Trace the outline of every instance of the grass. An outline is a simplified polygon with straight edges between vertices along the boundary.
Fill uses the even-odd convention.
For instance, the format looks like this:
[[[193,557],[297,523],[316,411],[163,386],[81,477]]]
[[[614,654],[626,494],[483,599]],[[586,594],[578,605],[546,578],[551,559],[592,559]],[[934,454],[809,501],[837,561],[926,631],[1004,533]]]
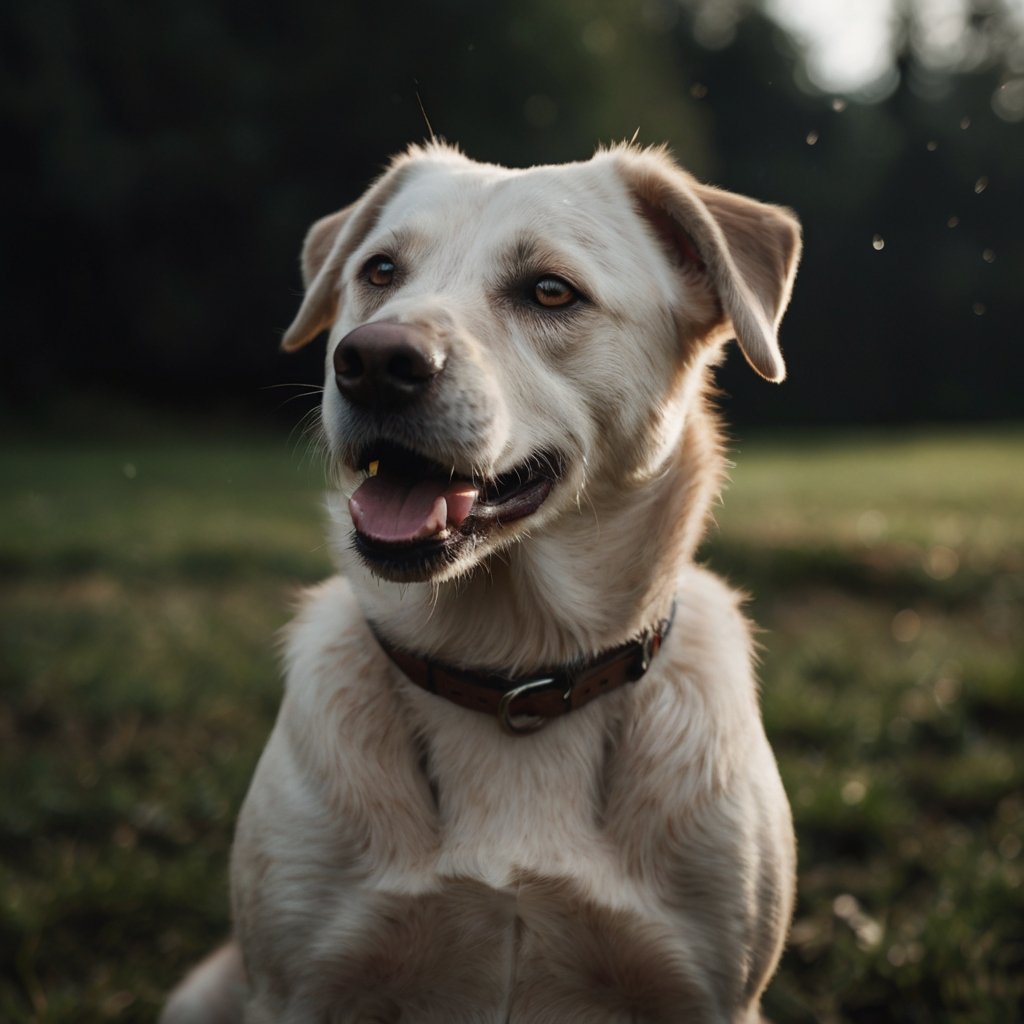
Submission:
[[[763,706],[795,814],[800,843],[800,891],[791,944],[765,1004],[775,1022],[1008,1022],[1019,1020],[1024,993],[1024,585],[1024,432],[1008,429],[961,434],[772,439],[739,444],[733,480],[703,556],[754,595],[750,611],[764,629]],[[173,432],[103,441],[15,441],[0,456],[0,687],[0,949],[0,1021],[23,1022],[152,1021],[164,990],[227,930],[226,866],[232,823],[280,697],[275,639],[296,588],[328,572],[320,509],[321,473],[279,440],[257,437],[217,439]]]

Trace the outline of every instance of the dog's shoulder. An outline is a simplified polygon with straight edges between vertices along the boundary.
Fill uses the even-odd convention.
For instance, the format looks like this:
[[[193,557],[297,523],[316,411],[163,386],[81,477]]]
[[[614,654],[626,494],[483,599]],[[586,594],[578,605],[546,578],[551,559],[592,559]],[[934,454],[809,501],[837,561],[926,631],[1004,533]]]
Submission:
[[[327,658],[333,670],[340,658],[345,660],[369,635],[360,607],[346,578],[338,574],[304,590],[297,601],[294,618],[283,633],[283,649],[289,690],[299,681],[316,678],[323,674]]]
[[[310,758],[335,758],[340,739],[356,740],[368,730],[377,731],[394,715],[392,687],[383,684],[389,677],[389,663],[375,638],[346,577],[338,574],[303,592],[293,620],[284,632],[285,692],[274,733],[291,746]],[[317,768],[329,771],[330,767],[324,763]]]
[[[361,843],[368,829],[365,793],[386,790],[389,821],[398,839],[430,843],[429,795],[417,761],[418,754],[411,725],[406,721],[395,698],[391,664],[376,641],[346,579],[339,574],[306,591],[285,636],[286,692],[242,816],[247,822],[260,817],[265,833],[275,829],[286,841],[289,828],[299,833],[301,821],[319,821],[324,810],[336,821],[346,821],[348,833]],[[308,851],[339,841],[330,830],[325,837],[302,833]]]
[[[707,569],[690,564],[679,571],[675,615],[671,631],[651,673],[639,684],[631,708],[632,725],[622,752],[627,761],[642,760],[645,765],[642,773],[671,778],[676,798],[691,805],[730,788],[738,772],[742,776],[751,757],[762,757],[768,749],[759,712],[752,627],[742,610],[744,596]]]
[[[687,661],[697,671],[717,677],[741,680],[743,686],[751,678],[755,652],[754,627],[744,611],[747,595],[729,585],[723,578],[704,566],[687,563],[677,575],[675,631],[681,634],[683,651]]]

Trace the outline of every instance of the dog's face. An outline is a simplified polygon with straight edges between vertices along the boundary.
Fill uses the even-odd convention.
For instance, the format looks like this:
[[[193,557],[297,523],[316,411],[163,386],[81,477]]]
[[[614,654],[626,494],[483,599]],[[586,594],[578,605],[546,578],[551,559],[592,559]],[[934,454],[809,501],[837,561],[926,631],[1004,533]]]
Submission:
[[[472,162],[449,148],[433,147],[402,156],[358,203],[314,225],[304,247],[305,301],[283,344],[293,349],[330,328],[322,425],[347,490],[356,548],[373,573],[394,581],[440,581],[465,573],[496,550],[577,509],[595,493],[627,489],[658,473],[679,437],[689,388],[723,339],[735,333],[754,369],[772,380],[784,375],[774,332],[791,288],[799,242],[795,222],[783,211],[698,185],[662,154],[623,148],[601,153],[587,163],[515,171]]]

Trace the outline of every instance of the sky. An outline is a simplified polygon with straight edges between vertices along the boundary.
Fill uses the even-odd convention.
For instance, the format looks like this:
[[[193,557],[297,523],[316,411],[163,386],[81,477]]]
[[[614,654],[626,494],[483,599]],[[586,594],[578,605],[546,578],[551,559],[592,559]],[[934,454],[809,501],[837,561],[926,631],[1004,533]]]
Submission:
[[[902,33],[909,29],[914,55],[922,66],[938,70],[967,70],[994,62],[1004,67],[1003,111],[993,99],[998,113],[1010,120],[1024,119],[1024,104],[1009,102],[1016,96],[1024,96],[1024,0],[790,0],[761,0],[764,12],[799,43],[804,53],[804,72],[810,84],[825,92],[854,95],[867,99],[881,99],[896,86],[894,59]],[[738,9],[737,0],[706,0],[699,10],[712,34]],[[987,22],[972,23],[971,13],[989,11],[998,16]]]

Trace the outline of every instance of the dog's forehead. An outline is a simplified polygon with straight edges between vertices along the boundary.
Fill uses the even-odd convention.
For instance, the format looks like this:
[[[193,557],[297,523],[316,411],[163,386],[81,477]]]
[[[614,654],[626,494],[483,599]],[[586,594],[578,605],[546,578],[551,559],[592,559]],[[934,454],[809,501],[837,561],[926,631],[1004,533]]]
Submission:
[[[456,164],[423,160],[390,201],[379,225],[387,230],[399,230],[436,237],[457,236],[464,247],[472,237],[487,245],[501,244],[530,229],[548,235],[554,234],[585,247],[600,247],[609,237],[640,236],[636,213],[624,185],[615,174],[602,173],[588,162],[512,169],[465,160]]]

